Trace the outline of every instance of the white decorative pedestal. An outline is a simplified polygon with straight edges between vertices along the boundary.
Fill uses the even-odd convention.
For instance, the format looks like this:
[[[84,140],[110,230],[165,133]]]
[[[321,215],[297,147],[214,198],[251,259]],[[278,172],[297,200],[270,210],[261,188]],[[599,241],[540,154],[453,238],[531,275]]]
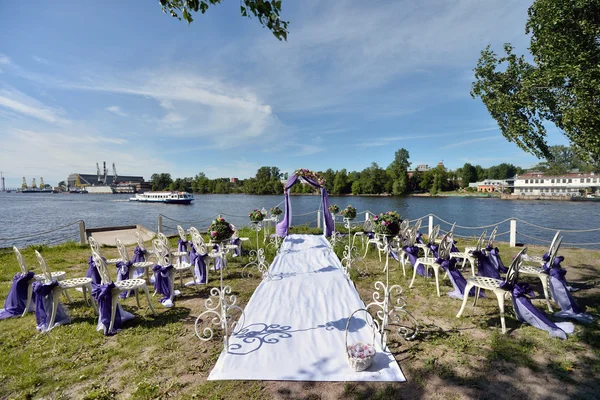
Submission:
[[[211,340],[214,336],[213,328],[210,326],[204,328],[200,334],[199,329],[199,322],[210,319],[211,325],[220,327],[223,331],[224,349],[228,352],[229,344],[228,342],[230,334],[234,334],[238,332],[244,324],[245,315],[243,309],[236,305],[237,297],[231,294],[232,290],[231,285],[224,286],[223,281],[223,271],[227,253],[231,250],[226,244],[229,240],[218,242],[218,250],[210,252],[208,256],[221,260],[220,277],[220,286],[211,288],[210,292],[210,296],[205,302],[206,311],[200,314],[195,322],[195,332],[198,338],[203,341]],[[240,311],[240,317],[238,321],[232,321],[233,317],[231,313],[234,309]],[[240,329],[235,329],[240,325]]]
[[[266,258],[264,252],[264,248],[260,247],[259,237],[259,233],[262,229],[262,221],[254,222],[256,221],[251,221],[249,226],[252,230],[256,231],[256,249],[251,250],[249,254],[250,256],[249,258],[250,262],[244,266],[242,272],[242,276],[248,277],[252,277],[254,275],[250,272],[248,272],[245,270],[256,268],[262,276],[263,280],[270,280],[269,268],[269,264],[266,262]]]
[[[276,228],[278,221],[278,216],[273,214],[270,218],[266,218],[262,221],[265,223],[263,234],[264,233],[263,243],[266,243],[266,248],[272,246],[276,250],[279,248],[280,240],[279,236],[278,236],[275,231],[275,235],[271,235],[271,229],[272,223]]]
[[[402,287],[398,285],[389,286],[389,262],[390,252],[400,250],[392,242],[392,236],[384,236],[383,241],[383,249],[386,255],[386,261],[385,270],[386,276],[385,283],[378,281],[375,284],[375,290],[373,294],[373,301],[366,306],[367,311],[370,309],[375,311],[374,321],[381,336],[382,347],[386,345],[387,341],[387,329],[390,322],[397,327],[398,334],[408,340],[414,339],[418,333],[418,324],[414,316],[405,308],[407,307],[406,300],[401,296],[403,291]],[[400,324],[404,317],[409,319],[413,326],[411,329]]]

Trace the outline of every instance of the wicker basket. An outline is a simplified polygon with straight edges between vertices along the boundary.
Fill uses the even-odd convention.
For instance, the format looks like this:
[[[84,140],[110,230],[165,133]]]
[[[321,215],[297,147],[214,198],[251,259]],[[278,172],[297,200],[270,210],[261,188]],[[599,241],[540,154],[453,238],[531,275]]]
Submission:
[[[373,349],[373,354],[369,356],[363,358],[357,357],[352,356],[350,352],[350,347],[357,346],[355,345],[365,346],[365,344],[361,342],[357,342],[350,346],[347,345],[349,325],[351,320],[355,313],[362,311],[368,314],[367,309],[359,309],[354,311],[348,319],[345,332],[345,352],[347,360],[349,365],[353,370],[358,372],[363,371],[367,369],[371,366],[376,354],[374,343],[375,337],[375,330],[373,330],[373,337],[372,344],[368,345]]]

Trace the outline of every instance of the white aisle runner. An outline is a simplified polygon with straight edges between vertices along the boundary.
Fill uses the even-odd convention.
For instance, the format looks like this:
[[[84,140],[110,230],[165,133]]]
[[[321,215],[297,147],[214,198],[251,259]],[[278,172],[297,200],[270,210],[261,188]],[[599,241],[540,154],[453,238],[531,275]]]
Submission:
[[[383,352],[376,337],[377,354],[372,366],[364,372],[355,372],[348,366],[345,354],[344,334],[347,320],[352,312],[365,306],[354,287],[343,275],[339,259],[330,249],[324,237],[312,235],[290,235],[283,242],[281,252],[270,267],[273,280],[261,282],[245,308],[246,319],[243,330],[230,338],[230,350],[221,354],[208,380],[293,380],[316,381],[406,381],[392,354]],[[370,342],[374,333],[364,320],[364,313],[357,313],[352,322],[348,342],[352,344],[357,341]]]

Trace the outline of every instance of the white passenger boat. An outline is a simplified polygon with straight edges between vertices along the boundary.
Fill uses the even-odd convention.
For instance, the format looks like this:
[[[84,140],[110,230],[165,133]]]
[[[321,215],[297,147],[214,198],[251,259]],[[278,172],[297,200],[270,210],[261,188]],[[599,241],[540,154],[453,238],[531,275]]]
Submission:
[[[193,195],[189,193],[185,192],[145,192],[147,193],[138,194],[133,198],[128,199],[131,201],[146,202],[160,203],[181,204],[190,204],[194,199]]]

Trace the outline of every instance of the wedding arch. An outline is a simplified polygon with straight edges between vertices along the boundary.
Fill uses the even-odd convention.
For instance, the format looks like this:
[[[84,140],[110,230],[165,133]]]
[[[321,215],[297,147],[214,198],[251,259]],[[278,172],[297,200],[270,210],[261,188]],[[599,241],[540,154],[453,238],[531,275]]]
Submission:
[[[319,178],[317,174],[307,169],[298,169],[294,173],[287,181],[284,188],[285,202],[285,211],[282,221],[277,224],[276,232],[278,236],[283,237],[287,236],[292,219],[292,213],[289,193],[289,189],[300,180],[305,182],[316,188],[319,188],[321,192],[321,202],[323,213],[323,227],[325,236],[330,236],[334,228],[334,222],[329,210],[329,203],[328,194],[324,186],[324,181]]]

